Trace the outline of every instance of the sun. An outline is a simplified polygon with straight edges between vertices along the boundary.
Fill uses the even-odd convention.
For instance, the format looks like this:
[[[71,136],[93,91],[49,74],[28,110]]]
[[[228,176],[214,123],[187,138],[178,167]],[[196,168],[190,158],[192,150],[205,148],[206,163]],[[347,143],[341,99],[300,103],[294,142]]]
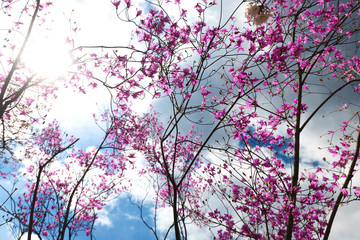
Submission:
[[[69,48],[63,38],[53,36],[55,37],[45,37],[33,39],[28,42],[22,58],[22,62],[24,63],[25,67],[35,74],[41,77],[48,78],[57,78],[61,76],[68,69],[72,62],[71,57],[69,52]]]

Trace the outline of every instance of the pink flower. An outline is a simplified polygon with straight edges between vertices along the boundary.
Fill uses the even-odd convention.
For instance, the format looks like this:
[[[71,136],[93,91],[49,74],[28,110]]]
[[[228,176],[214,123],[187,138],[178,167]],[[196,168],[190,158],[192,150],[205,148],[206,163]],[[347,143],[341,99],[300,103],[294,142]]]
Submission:
[[[344,188],[340,189],[340,190],[345,197],[348,196],[348,191],[345,189]]]
[[[125,4],[126,2],[127,8],[129,8],[133,5],[131,5],[131,0],[124,0]]]
[[[200,5],[199,2],[198,4],[196,4],[195,8],[199,13],[200,14],[205,11],[204,10]]]
[[[33,173],[34,168],[35,167],[31,165],[27,168],[27,172],[31,173],[32,171]]]
[[[313,173],[309,172],[309,181],[316,181],[317,179],[316,180],[316,175]]]
[[[116,8],[117,9],[121,2],[122,1],[112,1],[114,0],[111,1],[112,3]]]
[[[180,17],[186,17],[187,15],[187,10],[183,9],[181,9],[181,12]]]
[[[360,188],[357,188],[354,193],[358,196],[360,196]]]

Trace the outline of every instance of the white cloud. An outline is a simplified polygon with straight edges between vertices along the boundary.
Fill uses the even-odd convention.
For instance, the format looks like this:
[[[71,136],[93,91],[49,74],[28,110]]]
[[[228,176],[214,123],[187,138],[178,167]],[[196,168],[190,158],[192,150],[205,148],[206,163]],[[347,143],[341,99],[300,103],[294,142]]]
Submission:
[[[105,226],[108,227],[112,227],[113,225],[113,224],[110,218],[108,209],[109,208],[105,207],[99,211],[98,214],[98,218],[95,223],[95,225]]]
[[[22,236],[20,239],[21,240],[27,240],[28,238],[28,233],[26,233],[23,235]],[[40,239],[37,235],[33,234],[32,233],[31,238],[33,240],[40,240]]]
[[[329,240],[334,240],[338,239],[347,240],[360,239],[360,232],[358,231],[360,215],[360,202],[353,202],[349,204],[350,205],[340,207],[337,215],[334,222],[330,236]]]
[[[195,224],[193,223],[187,225],[188,236],[188,240],[207,240],[211,239],[212,235],[209,231],[209,229],[207,228],[201,228]]]
[[[165,207],[161,208],[157,208],[157,217],[158,221],[157,222],[158,229],[162,235],[166,233],[173,222],[172,208],[170,207]],[[212,235],[206,227],[204,228],[199,227],[199,226],[192,222],[188,222],[186,225],[186,230],[188,235],[187,239],[192,240],[207,240],[211,239]],[[172,236],[174,236],[174,229],[172,229],[169,235],[169,239],[173,239]]]
[[[141,221],[140,217],[139,217],[136,215],[132,215],[128,213],[123,213],[123,214],[128,220],[132,220]]]
[[[152,97],[150,94],[146,93],[145,94],[144,98],[134,100],[130,108],[132,108],[130,109],[140,115],[141,114],[143,114],[149,111],[150,107],[150,105],[154,103],[156,100],[152,98]]]
[[[158,215],[157,216],[157,225],[160,232],[165,233],[169,228],[173,222],[173,218],[172,209],[171,207],[161,207],[156,210]]]
[[[116,198],[111,198],[113,199],[109,199],[106,201],[106,205],[96,214],[98,214],[98,218],[95,223],[95,225],[97,225],[109,227],[113,227],[112,214],[115,212],[117,212],[116,209],[119,203],[119,200]]]

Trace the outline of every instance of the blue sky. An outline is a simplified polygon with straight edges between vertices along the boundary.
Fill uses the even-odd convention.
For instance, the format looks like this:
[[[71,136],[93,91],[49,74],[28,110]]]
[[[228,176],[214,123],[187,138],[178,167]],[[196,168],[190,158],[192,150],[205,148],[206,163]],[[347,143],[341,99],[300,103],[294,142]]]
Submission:
[[[110,207],[109,217],[111,220],[111,225],[97,225],[94,233],[97,240],[103,240],[116,239],[120,240],[135,239],[154,239],[152,232],[148,230],[140,219],[138,210],[136,206],[130,204],[127,198],[120,198],[117,202],[115,206]],[[89,239],[82,234],[80,234],[84,236],[78,239]]]

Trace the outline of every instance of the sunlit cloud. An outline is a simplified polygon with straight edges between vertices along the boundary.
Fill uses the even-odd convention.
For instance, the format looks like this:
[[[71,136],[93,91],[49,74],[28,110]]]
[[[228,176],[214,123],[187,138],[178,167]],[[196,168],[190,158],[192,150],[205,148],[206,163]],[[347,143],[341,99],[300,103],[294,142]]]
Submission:
[[[39,75],[41,77],[53,79],[58,77],[64,73],[67,68],[71,65],[72,61],[70,56],[68,47],[66,46],[65,41],[58,37],[45,36],[42,38],[38,38],[35,40],[29,42],[27,47],[24,53],[22,60],[26,67],[35,74]]]

